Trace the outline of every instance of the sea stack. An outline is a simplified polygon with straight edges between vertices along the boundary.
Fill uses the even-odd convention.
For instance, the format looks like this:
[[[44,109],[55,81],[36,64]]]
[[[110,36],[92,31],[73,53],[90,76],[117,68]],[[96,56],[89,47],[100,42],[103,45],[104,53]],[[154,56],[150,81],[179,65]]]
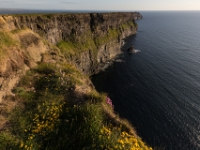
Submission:
[[[131,53],[135,52],[134,47],[132,44],[127,50],[130,54]]]

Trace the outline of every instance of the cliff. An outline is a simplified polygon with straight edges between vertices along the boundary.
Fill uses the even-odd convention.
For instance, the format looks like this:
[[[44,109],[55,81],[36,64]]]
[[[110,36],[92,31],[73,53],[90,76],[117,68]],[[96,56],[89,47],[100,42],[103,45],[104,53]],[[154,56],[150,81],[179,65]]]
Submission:
[[[114,113],[112,102],[107,95],[96,91],[89,78],[90,75],[99,71],[104,63],[112,59],[121,52],[120,48],[126,36],[136,33],[137,29],[136,19],[140,19],[143,17],[138,13],[105,13],[103,14],[63,14],[41,15],[10,15],[0,16],[0,149],[31,149],[39,150],[42,149],[67,149],[71,150],[78,149],[112,149],[116,150],[121,149],[139,149],[152,150],[152,148],[147,146],[136,133],[134,129],[127,120],[122,119]]]
[[[114,57],[120,53],[120,48],[122,39],[127,36],[131,34],[135,34],[137,29],[137,25],[133,20],[141,18],[141,15],[137,13],[113,13],[111,14],[78,14],[56,15],[26,16],[18,16],[14,18],[14,22],[15,26],[19,29],[28,28],[40,35],[53,45],[57,45],[74,64],[82,71],[88,74],[91,74],[97,71],[98,62],[99,63],[105,62]]]
[[[29,69],[37,65],[37,62],[47,62],[51,63],[67,61],[74,65],[81,71],[89,75],[99,71],[101,64],[113,58],[121,52],[120,48],[124,37],[136,33],[137,28],[136,19],[140,19],[143,17],[138,13],[110,13],[98,14],[93,14],[67,14],[33,15],[15,15],[7,16],[9,15],[0,16],[0,60],[0,101],[6,95],[12,94],[11,90],[16,84],[24,73]]]

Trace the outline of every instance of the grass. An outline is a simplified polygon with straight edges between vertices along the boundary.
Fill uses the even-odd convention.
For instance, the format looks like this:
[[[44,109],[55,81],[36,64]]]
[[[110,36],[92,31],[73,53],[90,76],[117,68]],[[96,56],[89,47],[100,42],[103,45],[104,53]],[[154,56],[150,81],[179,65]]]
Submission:
[[[0,133],[0,149],[3,150],[10,150],[8,149],[17,150],[20,148],[16,147],[16,146],[18,142],[15,136],[8,132],[9,133],[5,132],[1,132],[3,133]]]
[[[69,57],[74,55],[75,53],[74,49],[75,50],[76,49],[73,44],[74,43],[62,41],[57,45],[58,47],[65,56],[66,57],[68,58]]]
[[[92,54],[96,54],[97,48],[95,44],[95,42],[93,38],[92,37],[92,33],[90,32],[86,32],[81,35],[82,36],[77,36],[71,35],[68,40],[65,41],[61,41],[61,42],[57,44],[57,46],[61,51],[64,54],[65,58],[69,59],[70,58],[73,56],[79,56],[80,54],[80,53],[91,50]]]
[[[5,47],[10,47],[15,45],[16,43],[17,42],[13,40],[13,39],[9,34],[9,33],[1,31],[0,32],[0,48]]]
[[[3,59],[6,55],[7,52],[5,51],[6,50],[0,47],[0,63],[2,59],[3,61]]]
[[[106,44],[114,40],[118,40],[118,37],[120,33],[120,30],[118,29],[109,29],[106,35],[105,33],[104,35],[98,36],[95,38],[95,42],[97,46],[102,46],[100,45]]]
[[[77,83],[78,85],[84,84],[81,81],[84,76],[72,66],[69,64],[53,64],[41,63],[38,67],[29,71],[26,76],[22,79],[17,87],[13,90],[22,104],[15,109],[10,117],[10,122],[11,124],[9,130],[0,133],[0,141],[1,149],[32,150],[44,150],[66,149],[70,150],[79,149],[96,149],[100,150],[109,149],[117,150],[122,149],[136,149],[151,150],[151,148],[146,146],[141,140],[141,139],[130,134],[124,125],[120,123],[117,124],[113,122],[111,118],[105,111],[105,106],[109,111],[113,112],[112,108],[106,101],[106,94],[100,94],[94,90],[84,96],[84,101],[73,102],[72,92],[76,95],[73,90]]]
[[[120,30],[116,28],[117,29],[108,29],[107,34],[106,34],[99,36],[95,37],[95,44],[98,46],[102,46],[100,45],[106,44],[112,41],[117,40],[118,40],[119,35],[121,34]],[[135,22],[131,21],[128,22],[123,24],[118,28],[123,28],[121,29],[126,30],[130,28],[137,27],[137,24]]]
[[[0,61],[4,60],[2,59],[6,57],[7,53],[7,49],[11,47],[16,45],[17,43],[10,35],[10,34],[6,32],[0,31]]]
[[[137,27],[137,23],[133,22],[134,21],[130,21],[126,23],[123,23],[120,27],[124,29],[125,30],[127,30],[129,28]]]
[[[26,29],[15,29],[10,32],[13,34],[17,34],[25,30]]]

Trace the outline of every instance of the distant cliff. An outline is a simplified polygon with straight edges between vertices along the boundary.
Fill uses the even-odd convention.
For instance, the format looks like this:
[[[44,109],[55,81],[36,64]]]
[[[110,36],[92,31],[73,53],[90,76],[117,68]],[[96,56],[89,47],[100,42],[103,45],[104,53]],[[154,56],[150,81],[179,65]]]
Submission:
[[[18,81],[21,75],[25,74],[25,71],[37,65],[37,62],[47,62],[51,63],[58,62],[69,62],[77,67],[81,71],[89,75],[98,72],[102,62],[103,63],[113,58],[121,52],[120,46],[121,47],[123,38],[136,33],[138,27],[135,21],[137,19],[141,19],[142,17],[138,12],[131,13],[103,13],[81,14],[66,14],[20,15],[6,15],[0,16],[0,59],[0,98],[12,92],[9,92]]]
[[[131,34],[135,34],[137,29],[137,25],[134,20],[142,18],[142,16],[138,13],[106,13],[104,14],[78,14],[56,15],[51,15],[29,16],[18,16],[14,17],[14,23],[17,28],[21,29],[25,28],[29,28],[40,35],[52,44],[57,45],[69,58],[75,63],[78,68],[88,74],[94,73],[98,67],[97,66],[98,63],[104,62],[114,57],[120,53],[120,48],[122,39],[127,36]]]

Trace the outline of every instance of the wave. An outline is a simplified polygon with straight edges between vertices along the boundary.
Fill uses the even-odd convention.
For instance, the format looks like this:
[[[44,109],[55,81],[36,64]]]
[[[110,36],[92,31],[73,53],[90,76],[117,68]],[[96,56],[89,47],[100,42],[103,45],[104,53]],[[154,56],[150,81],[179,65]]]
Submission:
[[[135,49],[134,50],[129,52],[130,53],[137,53],[141,52],[141,50]]]

